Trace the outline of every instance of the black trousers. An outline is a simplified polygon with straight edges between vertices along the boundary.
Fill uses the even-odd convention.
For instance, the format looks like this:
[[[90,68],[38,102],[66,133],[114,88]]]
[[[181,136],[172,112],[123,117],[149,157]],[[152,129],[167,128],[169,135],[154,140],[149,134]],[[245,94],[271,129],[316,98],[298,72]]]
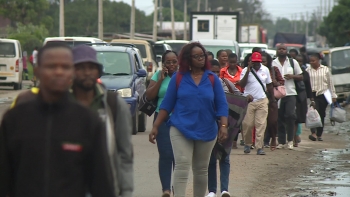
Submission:
[[[323,133],[324,123],[324,119],[326,115],[326,109],[328,105],[328,103],[324,95],[323,94],[318,96],[317,97],[315,92],[313,92],[313,96],[315,101],[315,108],[318,112],[320,116],[321,120],[323,126],[321,127],[310,129],[313,135],[315,132],[317,137],[321,137]]]
[[[296,104],[296,96],[292,95],[294,96],[287,96],[281,99],[280,107],[278,110],[278,140],[279,144],[285,144],[288,142],[293,141],[294,137],[294,130],[296,118],[296,110],[295,112]],[[286,139],[286,135],[287,137],[287,142]]]

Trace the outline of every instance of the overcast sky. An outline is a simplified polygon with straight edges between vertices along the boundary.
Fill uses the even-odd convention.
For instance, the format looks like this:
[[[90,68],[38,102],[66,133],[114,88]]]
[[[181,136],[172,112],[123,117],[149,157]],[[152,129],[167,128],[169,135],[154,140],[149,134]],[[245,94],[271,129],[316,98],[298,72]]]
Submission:
[[[328,7],[329,2],[331,2],[331,6],[333,6],[333,0],[262,0],[264,8],[268,11],[275,20],[278,17],[285,17],[289,18],[297,16],[297,19],[300,19],[302,13],[305,17],[307,12],[309,12],[309,15],[320,6],[322,1],[324,7]],[[153,12],[154,7],[153,0],[135,0],[136,7],[141,10],[145,11],[147,15]],[[121,1],[126,3],[131,4],[131,0],[115,0],[117,1]],[[324,5],[326,1],[326,6]],[[328,14],[328,9],[326,11]],[[177,0],[175,1],[181,1]]]

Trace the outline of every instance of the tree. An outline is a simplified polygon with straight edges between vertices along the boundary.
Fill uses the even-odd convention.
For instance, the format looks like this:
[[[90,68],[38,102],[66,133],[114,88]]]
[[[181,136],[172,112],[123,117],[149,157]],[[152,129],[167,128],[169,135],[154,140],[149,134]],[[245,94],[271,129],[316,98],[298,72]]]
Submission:
[[[326,37],[330,44],[334,46],[343,46],[347,43],[350,42],[349,36],[350,28],[350,0],[340,0],[337,6],[334,6],[332,10],[327,17],[325,17],[323,22],[320,26],[318,33],[321,35]]]
[[[45,38],[49,35],[48,31],[43,24],[38,26],[31,24],[29,24],[25,25],[21,23],[17,23],[15,28],[11,27],[7,28],[8,38],[13,39],[19,40],[21,44],[24,51],[31,51],[37,46],[41,46]]]
[[[39,25],[41,24],[48,25],[50,28],[49,24],[53,21],[46,15],[45,14],[46,10],[48,10],[49,6],[49,1],[47,0],[0,0],[0,15],[11,20],[12,24],[12,26],[14,26],[19,22],[25,25],[31,23],[35,25]]]
[[[98,13],[97,0],[75,0],[73,1],[67,1],[65,5],[65,34],[68,36],[95,36],[97,29],[98,24],[97,23]],[[103,11],[104,13],[104,33],[122,33],[130,31],[130,15],[131,5],[122,2],[110,1],[104,1]],[[136,9],[135,14],[135,23],[136,21],[135,30],[138,32],[144,32],[152,30],[152,19],[146,16],[144,12]],[[59,23],[59,5],[56,1],[50,5],[50,9],[46,13],[53,18],[53,27],[51,31],[50,30],[50,35],[58,35]]]

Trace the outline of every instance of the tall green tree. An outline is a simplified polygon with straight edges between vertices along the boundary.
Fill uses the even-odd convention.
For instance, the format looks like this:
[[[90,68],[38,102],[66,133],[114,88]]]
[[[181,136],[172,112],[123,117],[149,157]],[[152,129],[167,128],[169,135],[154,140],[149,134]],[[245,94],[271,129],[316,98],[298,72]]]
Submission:
[[[47,0],[0,0],[0,15],[11,20],[12,24],[10,25],[14,26],[19,22],[25,25],[31,23],[35,25],[39,25],[42,24],[46,26],[47,28],[51,28],[52,18],[51,18],[45,14],[49,7],[49,1]]]
[[[343,46],[347,43],[350,42],[350,8],[350,0],[339,0],[338,5],[334,6],[332,10],[327,17],[325,17],[323,22],[320,26],[319,30],[319,34],[326,37],[330,44],[334,46]]]

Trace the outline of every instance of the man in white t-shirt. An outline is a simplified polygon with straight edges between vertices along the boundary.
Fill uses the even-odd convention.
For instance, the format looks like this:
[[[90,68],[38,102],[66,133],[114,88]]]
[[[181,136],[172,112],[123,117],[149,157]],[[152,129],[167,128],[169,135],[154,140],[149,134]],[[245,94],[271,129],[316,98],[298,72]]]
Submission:
[[[33,59],[33,66],[34,68],[37,64],[38,56],[37,58],[38,54],[38,47],[35,47],[32,53]]]
[[[267,123],[268,109],[269,102],[271,103],[276,102],[274,96],[272,82],[269,70],[267,67],[261,65],[262,58],[260,52],[254,52],[251,57],[252,62],[248,67],[244,68],[242,72],[240,77],[241,79],[240,84],[243,89],[244,87],[244,94],[251,95],[254,101],[249,103],[245,117],[242,123],[242,130],[244,137],[245,145],[244,149],[244,153],[250,153],[250,148],[252,144],[252,130],[255,125],[256,131],[256,136],[255,145],[257,149],[257,155],[265,155],[265,152],[263,150],[263,141]],[[267,98],[266,89],[268,90],[270,97],[271,98]]]
[[[278,68],[280,72],[284,77],[285,82],[286,96],[279,101],[280,103],[278,113],[278,144],[277,149],[284,148],[287,144],[287,148],[291,150],[293,149],[294,127],[295,127],[296,115],[295,109],[296,107],[296,98],[297,94],[294,81],[302,81],[303,79],[302,71],[297,61],[296,60],[287,58],[287,47],[283,44],[277,45],[277,58],[272,62],[272,66],[274,66]],[[290,63],[293,62],[294,66]],[[286,139],[286,134],[287,136],[287,142]]]

